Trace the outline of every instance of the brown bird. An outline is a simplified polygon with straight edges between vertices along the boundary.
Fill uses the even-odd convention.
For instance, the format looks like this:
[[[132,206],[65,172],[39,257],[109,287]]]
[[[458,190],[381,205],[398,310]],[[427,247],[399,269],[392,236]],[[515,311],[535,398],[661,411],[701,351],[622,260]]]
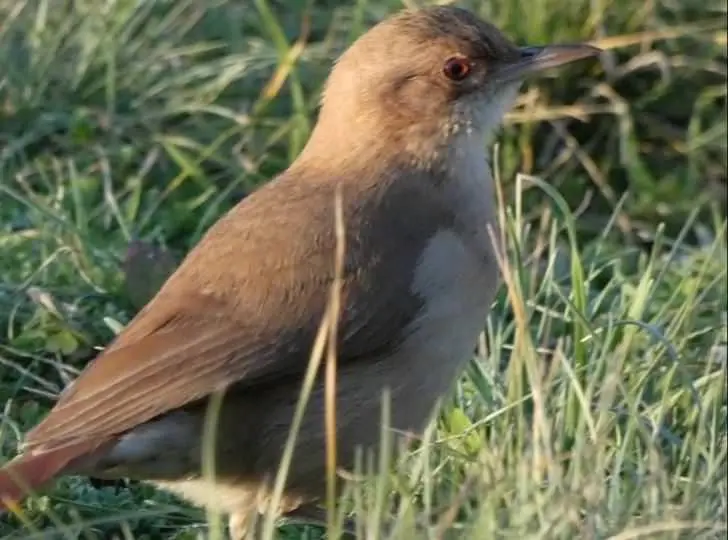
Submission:
[[[496,227],[492,176],[486,157],[486,144],[498,127],[527,75],[598,53],[587,44],[518,48],[496,28],[464,9],[439,7],[399,13],[364,33],[338,60],[326,84],[318,122],[305,148],[288,170],[249,196],[213,226],[143,310],[63,394],[49,415],[27,435],[23,452],[0,471],[0,498],[14,501],[58,475],[78,474],[104,478],[128,477],[148,481],[200,505],[214,506],[230,515],[231,536],[242,539],[269,498],[310,354],[334,282],[336,246],[335,195],[340,192],[346,245],[338,338],[337,411],[338,466],[353,468],[355,449],[379,444],[382,390],[389,389],[392,427],[402,430],[421,430],[467,360],[484,325],[499,279],[491,237]],[[283,516],[317,503],[325,493],[324,382],[316,382],[300,432],[279,512]],[[217,484],[202,476],[203,425],[211,394],[225,389],[214,442]]]

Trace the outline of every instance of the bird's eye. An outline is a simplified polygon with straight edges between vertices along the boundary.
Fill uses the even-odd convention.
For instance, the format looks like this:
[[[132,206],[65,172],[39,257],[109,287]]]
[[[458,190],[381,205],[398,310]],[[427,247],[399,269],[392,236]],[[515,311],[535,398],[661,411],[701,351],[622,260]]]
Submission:
[[[458,82],[463,80],[470,75],[472,68],[471,62],[466,57],[452,57],[446,61],[443,68],[443,72],[448,79]]]

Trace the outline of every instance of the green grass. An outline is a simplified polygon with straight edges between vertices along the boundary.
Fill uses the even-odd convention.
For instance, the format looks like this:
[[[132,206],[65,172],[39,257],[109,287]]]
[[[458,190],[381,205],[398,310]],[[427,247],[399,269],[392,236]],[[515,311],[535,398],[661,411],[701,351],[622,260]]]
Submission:
[[[419,445],[368,484],[355,484],[344,503],[373,534],[381,522],[394,528],[394,538],[426,537],[413,527],[428,527],[432,538],[724,538],[728,510],[726,400],[728,304],[726,234],[726,2],[678,0],[637,3],[625,0],[460,1],[494,21],[520,42],[593,40],[606,48],[600,63],[583,63],[556,76],[527,85],[496,149],[508,242],[507,280],[487,325],[487,341]],[[0,456],[12,458],[17,442],[51,405],[55,396],[134,313],[139,299],[127,289],[121,263],[131,239],[142,238],[183,254],[221,213],[247,192],[286,167],[302,147],[314,121],[319,89],[333,57],[370,24],[403,5],[393,0],[361,0],[341,5],[331,0],[180,1],[0,1],[0,403],[5,403],[0,428]],[[23,504],[23,514],[0,517],[1,538],[31,538],[43,531],[61,538],[192,538],[206,529],[204,513],[143,485],[68,478]],[[288,526],[278,529],[281,539],[320,538],[319,529]]]

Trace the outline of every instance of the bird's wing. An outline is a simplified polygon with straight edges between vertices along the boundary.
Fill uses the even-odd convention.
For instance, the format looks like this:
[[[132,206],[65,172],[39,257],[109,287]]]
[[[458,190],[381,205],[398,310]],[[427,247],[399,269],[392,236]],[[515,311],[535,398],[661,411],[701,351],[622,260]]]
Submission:
[[[334,282],[334,262],[336,245],[333,186],[322,183],[312,187],[283,178],[251,195],[212,228],[156,296],[105,351],[80,376],[62,396],[53,411],[27,436],[27,448],[50,447],[87,437],[107,437],[122,433],[155,417],[234,385],[237,391],[282,377],[302,376]],[[359,193],[342,191],[346,245],[338,351],[340,363],[382,354],[397,347],[424,302],[410,289],[420,254],[425,244],[447,217],[423,182],[400,186],[394,183]]]

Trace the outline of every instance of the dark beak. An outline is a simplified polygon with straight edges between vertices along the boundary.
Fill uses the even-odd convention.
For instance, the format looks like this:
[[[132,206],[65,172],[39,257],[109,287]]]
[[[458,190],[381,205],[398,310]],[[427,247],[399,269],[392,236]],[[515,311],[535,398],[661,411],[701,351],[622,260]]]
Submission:
[[[497,78],[504,83],[524,78],[529,75],[539,73],[547,69],[564,65],[579,60],[595,56],[600,53],[601,49],[585,44],[578,44],[574,45],[555,45],[526,47],[520,48],[520,57],[516,58],[514,62],[505,63],[498,69]]]

